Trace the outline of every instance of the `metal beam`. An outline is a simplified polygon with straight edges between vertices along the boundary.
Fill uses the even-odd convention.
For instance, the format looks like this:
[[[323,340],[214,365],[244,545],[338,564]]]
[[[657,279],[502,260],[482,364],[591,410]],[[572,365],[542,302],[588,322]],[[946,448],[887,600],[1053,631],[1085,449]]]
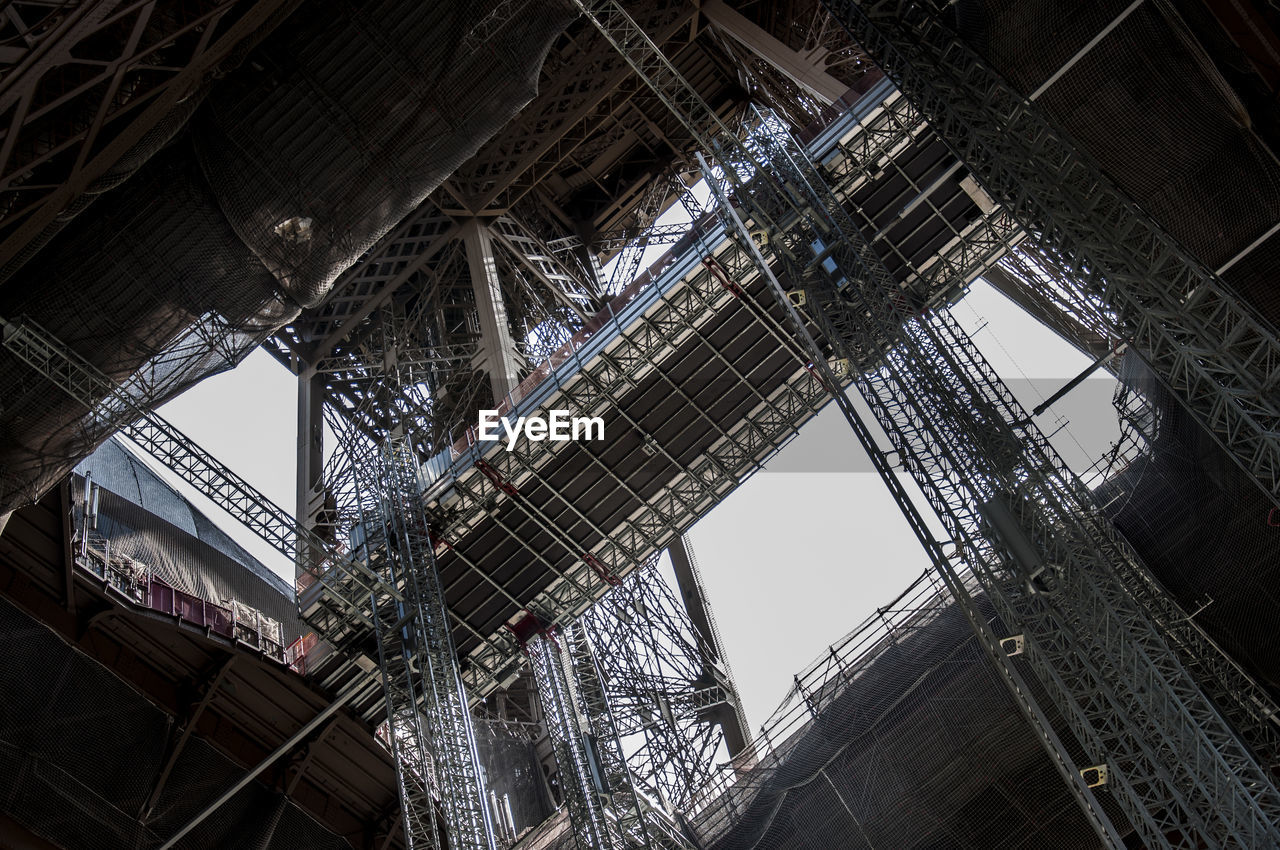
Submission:
[[[1155,373],[1180,397],[1199,423],[1276,504],[1280,503],[1280,336],[1275,327],[1239,298],[1227,283],[1189,254],[1061,135],[1034,102],[1019,94],[951,30],[927,3],[863,4],[847,0],[823,0],[835,16],[897,84],[993,199],[1017,216],[1041,254],[1070,269],[1080,288],[1115,309],[1114,335],[1130,341]]]
[[[312,348],[312,357],[317,361],[331,354],[337,344],[347,337],[358,324],[386,302],[419,270],[428,264],[445,246],[459,235],[459,227],[454,223],[431,237],[430,242],[405,262],[397,261],[395,251],[421,219],[440,219],[440,214],[432,201],[428,200],[371,251],[369,259],[348,270],[334,287],[329,303],[345,288],[356,287],[372,264],[382,261],[394,264],[396,271],[389,279],[379,285],[375,293],[364,300],[349,314],[340,317],[341,323]]]
[[[296,517],[301,528],[317,534],[317,521],[324,513],[327,491],[323,477],[324,467],[323,440],[323,407],[325,396],[325,376],[320,374],[298,376],[297,464],[296,469]],[[299,553],[299,561],[294,567],[300,578],[304,565],[318,562],[320,553]]]
[[[156,850],[170,850],[184,837],[279,759],[290,752],[317,728],[343,707],[371,689],[371,680],[358,680],[289,738],[248,771],[167,840]]]
[[[681,535],[667,548],[671,558],[679,592],[687,614],[698,635],[713,652],[716,657],[707,660],[721,664],[727,672],[728,666],[718,630],[714,625],[713,614],[694,561],[692,550],[685,535]],[[749,728],[735,692],[733,705],[716,714],[725,738],[725,745],[730,757],[735,757],[744,750],[750,741]]]
[[[461,233],[465,245],[478,318],[481,331],[481,361],[475,365],[482,367],[488,374],[494,402],[504,399],[520,381],[520,356],[512,336],[493,250],[493,241],[488,225],[475,217],[462,224]]]
[[[217,18],[233,7],[233,2],[220,3],[219,14],[209,21],[203,38],[199,40],[201,51],[192,57],[187,65],[156,89],[148,104],[113,139],[91,158],[87,157],[88,149],[82,150],[75,165],[61,184],[35,204],[26,219],[0,245],[0,268],[11,272],[27,246],[57,224],[57,217],[133,148],[150,131],[177,108],[182,100],[194,94],[204,79],[229,57],[236,46],[258,43],[303,0],[258,0],[252,3],[241,3],[244,13],[215,39],[210,39],[217,28]],[[103,111],[111,108],[115,93],[108,89],[107,102],[102,105],[93,130],[100,128]],[[119,83],[118,68],[109,67],[108,77]],[[12,127],[9,134],[11,141],[17,134]]]
[[[566,139],[575,147],[587,138],[600,122],[595,114],[602,103],[630,76],[631,72],[624,62],[618,62],[607,46],[591,45],[593,51],[580,66],[568,68],[564,79],[544,80],[540,86],[543,93],[516,121],[535,124],[525,132],[526,139],[512,140],[506,134],[481,148],[474,162],[484,164],[502,155],[511,158],[494,185],[472,205],[477,211],[488,208],[528,171],[549,155],[563,158]],[[659,43],[664,43],[698,18],[695,4],[668,2],[653,11],[653,18],[670,17],[653,35]],[[551,132],[541,131],[537,125],[546,110],[552,113]],[[504,146],[516,148],[519,141],[519,153],[501,151]],[[552,107],[559,107],[564,114],[555,115]],[[526,138],[531,136],[535,142],[530,146]]]
[[[148,822],[171,773],[200,720],[205,710],[215,697],[217,692],[237,658],[237,654],[232,652],[220,666],[213,680],[207,684],[200,700],[188,716],[180,734],[169,753],[150,794],[140,811],[139,818],[143,823]]]
[[[821,67],[730,7],[722,0],[705,0],[701,7],[702,13],[714,27],[743,45],[824,104],[832,104],[848,91],[848,86],[831,76]]]

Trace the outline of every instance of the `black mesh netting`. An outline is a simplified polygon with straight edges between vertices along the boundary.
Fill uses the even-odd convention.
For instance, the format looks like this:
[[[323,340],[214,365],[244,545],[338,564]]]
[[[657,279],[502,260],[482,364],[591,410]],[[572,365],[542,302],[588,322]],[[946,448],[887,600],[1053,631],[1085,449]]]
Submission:
[[[1222,52],[1209,53],[1211,22],[1190,15],[1198,4],[1166,1],[1143,3],[1049,88],[1038,100],[1039,107],[1087,153],[1116,184],[1210,269],[1218,269],[1280,221],[1280,164],[1255,127],[1255,116],[1217,66]],[[963,0],[955,5],[958,33],[1022,93],[1032,93],[1131,4],[1130,0],[1066,3],[1055,0]],[[1280,261],[1280,234],[1258,248],[1254,263],[1233,267],[1226,278],[1273,323],[1280,324],[1280,289],[1273,284]]]
[[[830,848],[1022,848],[1087,848],[1101,845],[1067,787],[976,640],[963,614],[944,595],[912,594],[884,622],[870,622],[838,644],[813,668],[799,676],[789,702],[765,727],[755,746],[768,748],[757,764],[749,765],[691,812],[690,827],[708,850]],[[1123,817],[1104,799],[1114,823],[1123,824]]]
[[[499,827],[499,832],[514,837],[544,822],[554,810],[533,741],[524,727],[476,719],[475,727],[479,756],[487,790],[492,796],[491,805],[501,810],[496,820],[506,824]],[[511,817],[509,821],[500,815],[505,812]]]
[[[244,771],[196,737],[183,750],[147,825],[137,819],[163,767],[170,719],[110,671],[68,646],[59,637],[6,601],[0,599],[0,639],[6,650],[0,657],[0,806],[1,812],[47,840],[69,850],[147,850],[161,845],[215,796],[241,776]],[[278,794],[255,781],[179,842],[179,848],[252,847],[262,850],[338,850],[350,846]]]
[[[1280,693],[1280,514],[1266,496],[1197,423],[1136,356],[1126,355],[1120,367],[1117,406],[1123,411],[1139,411],[1142,415],[1124,417],[1122,428],[1144,432],[1134,441],[1145,448],[1098,488],[1099,502],[1148,567],[1204,630],[1258,680]]]
[[[542,61],[554,38],[574,16],[566,0],[451,2],[321,0],[287,21],[233,72],[212,87],[175,141],[140,168],[136,176],[85,211],[0,289],[0,317],[32,320],[118,382],[136,376],[127,390],[143,404],[158,404],[207,374],[230,367],[271,331],[324,298],[333,282],[532,98]],[[36,498],[121,422],[85,418],[84,408],[6,350],[0,356],[0,513]]]

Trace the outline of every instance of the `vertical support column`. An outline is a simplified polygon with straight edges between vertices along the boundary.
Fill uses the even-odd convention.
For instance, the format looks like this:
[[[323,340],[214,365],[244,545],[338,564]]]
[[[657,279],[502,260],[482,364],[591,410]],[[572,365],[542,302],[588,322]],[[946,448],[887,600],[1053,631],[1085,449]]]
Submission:
[[[607,850],[617,845],[600,797],[599,770],[588,749],[589,739],[585,733],[586,723],[580,713],[571,678],[567,675],[563,649],[557,635],[542,631],[527,640],[524,647],[530,659],[547,730],[556,762],[560,788],[579,847],[595,850]]]
[[[724,736],[725,746],[731,759],[744,751],[749,741],[747,730],[748,726],[729,669],[700,576],[693,560],[691,548],[684,536],[679,536],[668,548],[672,561],[678,589],[687,614],[693,626],[714,656],[705,660],[714,673],[717,681],[731,697],[733,703],[716,710],[715,716]]]
[[[356,554],[379,577],[369,599],[377,641],[378,662],[385,696],[391,749],[396,760],[407,845],[413,848],[440,848],[436,827],[436,800],[446,829],[448,846],[454,850],[494,850],[493,829],[467,697],[461,680],[448,609],[436,567],[412,438],[398,433],[375,445],[354,432],[340,437],[350,458],[358,496],[359,536],[363,539]]]
[[[379,494],[382,501],[382,518],[388,533],[387,559],[398,574],[392,584],[404,595],[402,619],[395,626],[406,651],[412,654],[419,692],[416,701],[426,719],[426,730],[449,835],[449,845],[456,850],[494,850],[493,831],[467,696],[463,687],[444,592],[439,580],[421,494],[418,467],[410,438],[392,436],[382,449],[383,479]]]
[[[588,738],[601,794],[608,795],[613,822],[624,847],[656,848],[658,843],[651,841],[634,783],[622,752],[619,738],[592,649],[582,628],[576,626],[563,633],[566,650],[563,661],[578,690]]]
[[[385,472],[371,446],[363,454],[354,451],[359,439],[344,434],[342,440],[353,460],[352,469],[359,498],[360,529],[364,539],[356,554],[372,570],[376,562],[380,582],[369,598],[377,645],[377,659],[387,715],[386,742],[395,762],[404,840],[407,850],[437,850],[441,845],[435,789],[439,788],[440,780],[420,704],[420,676],[415,674],[417,663],[415,637],[408,625],[414,618],[418,587],[412,576],[402,575],[402,565],[390,555],[389,523],[380,508],[385,496]],[[403,599],[397,599],[385,590],[389,587],[401,589]],[[384,553],[378,564],[372,557],[375,552]]]
[[[573,249],[575,257],[582,268],[589,273],[596,293],[604,293],[606,283],[602,267],[594,252],[589,246],[587,239],[583,238],[581,243]]]
[[[493,251],[492,238],[487,226],[476,217],[461,225],[482,337],[482,350],[480,366],[487,372],[495,403],[500,401],[518,384],[520,373],[520,358],[510,331],[508,319]]]
[[[630,774],[593,652],[584,629],[576,625],[563,630],[545,631],[531,619],[518,629],[524,637],[557,762],[562,790],[579,846],[593,850],[687,850],[689,844],[674,825],[637,793],[634,778]]]
[[[314,532],[323,539],[328,529],[317,529],[318,520],[323,518],[327,490],[323,478],[323,407],[325,386],[322,376],[313,372],[303,371],[299,376],[298,398],[296,492],[296,518],[302,530]],[[296,575],[299,579],[310,565],[320,562],[322,553],[304,550],[306,543],[299,546]],[[299,535],[300,542],[305,535]]]
[[[701,7],[702,13],[714,27],[743,45],[824,104],[831,104],[844,95],[848,87],[830,75],[811,58],[797,52],[720,0],[706,0]]]

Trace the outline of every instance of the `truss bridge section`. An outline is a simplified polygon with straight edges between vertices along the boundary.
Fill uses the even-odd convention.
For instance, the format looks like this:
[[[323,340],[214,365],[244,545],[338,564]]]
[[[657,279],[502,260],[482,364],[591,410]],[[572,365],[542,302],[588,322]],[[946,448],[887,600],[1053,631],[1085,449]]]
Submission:
[[[714,218],[704,217],[653,266],[591,318],[549,360],[526,377],[498,407],[503,417],[547,417],[552,410],[603,419],[605,440],[579,442],[479,441],[473,428],[422,466],[435,552],[468,693],[479,699],[514,678],[523,657],[509,626],[532,607],[559,625],[570,623],[617,582],[664,548],[756,471],[833,397],[793,338],[753,259]],[[834,183],[900,284],[926,304],[953,298],[1016,243],[1021,234],[1000,208],[984,206],[969,190],[953,158],[902,100],[884,84],[809,142],[809,148],[835,178]],[[372,646],[367,624],[349,613],[367,602],[367,590],[332,575],[301,589],[300,602],[305,617],[329,642],[346,647]]]

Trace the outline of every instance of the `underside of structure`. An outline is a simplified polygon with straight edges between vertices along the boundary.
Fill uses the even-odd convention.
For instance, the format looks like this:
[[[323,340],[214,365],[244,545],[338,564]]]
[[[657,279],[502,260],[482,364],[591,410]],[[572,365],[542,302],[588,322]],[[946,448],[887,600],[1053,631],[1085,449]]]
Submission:
[[[1266,848],[1280,846],[1280,546],[1280,109],[1280,12],[1262,0],[957,0],[502,0],[437,2],[322,0],[13,0],[0,8],[0,627],[0,843],[25,848],[649,848]],[[932,569],[801,673],[780,710],[752,736],[687,533],[828,407],[845,420],[928,556]],[[950,312],[982,278],[1116,378],[1121,440],[1089,470],[1070,470]],[[296,504],[280,507],[154,412],[155,408],[262,347],[298,380]],[[477,427],[481,410],[512,421],[573,417],[573,440],[495,439]],[[234,541],[254,531],[296,566],[285,581]],[[240,524],[235,531],[173,488],[176,475]],[[755,564],[753,581],[787,581],[772,565]]]

